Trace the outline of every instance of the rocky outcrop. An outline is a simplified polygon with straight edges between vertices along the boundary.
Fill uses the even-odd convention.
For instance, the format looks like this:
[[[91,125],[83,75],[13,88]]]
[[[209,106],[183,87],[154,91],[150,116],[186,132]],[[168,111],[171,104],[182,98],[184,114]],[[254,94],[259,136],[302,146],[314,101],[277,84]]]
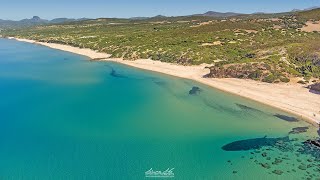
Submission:
[[[262,72],[257,69],[242,67],[244,66],[211,66],[213,67],[209,67],[210,71],[210,73],[205,77],[216,78],[249,78],[249,76],[260,78],[262,74]]]
[[[314,84],[309,86],[308,88],[311,90],[315,91],[320,92],[320,83],[316,83]]]
[[[193,88],[189,91],[189,95],[196,95],[200,93],[201,89],[198,87],[191,87]]]
[[[314,147],[320,148],[320,139],[316,140],[308,140],[304,142],[305,144],[312,145]]]
[[[245,63],[243,64],[233,64],[218,66],[206,67],[210,69],[210,73],[204,76],[204,77],[211,78],[233,78],[250,79],[262,81],[270,83],[283,81],[281,82],[289,82],[289,80],[286,76],[285,74],[277,73],[277,75],[272,74],[273,70],[270,65],[263,63]]]

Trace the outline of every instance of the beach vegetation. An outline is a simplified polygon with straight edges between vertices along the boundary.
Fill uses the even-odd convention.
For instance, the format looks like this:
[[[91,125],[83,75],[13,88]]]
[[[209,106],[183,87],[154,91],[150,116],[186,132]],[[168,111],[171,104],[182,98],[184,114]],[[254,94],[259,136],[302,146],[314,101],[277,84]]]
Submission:
[[[98,19],[38,26],[16,29],[8,29],[1,31],[1,35],[53,43],[63,44],[83,48],[88,48],[110,54],[115,58],[122,58],[127,60],[148,59],[185,65],[197,65],[205,63],[211,66],[240,69],[246,73],[245,75],[238,74],[237,77],[272,82],[278,81],[287,82],[293,77],[320,78],[320,33],[306,32],[301,29],[310,21],[316,22],[320,20],[320,8],[308,11],[269,15],[253,15],[249,16],[241,15],[235,17],[222,19],[202,16],[166,17],[161,16],[139,20],[131,19],[102,18]]]

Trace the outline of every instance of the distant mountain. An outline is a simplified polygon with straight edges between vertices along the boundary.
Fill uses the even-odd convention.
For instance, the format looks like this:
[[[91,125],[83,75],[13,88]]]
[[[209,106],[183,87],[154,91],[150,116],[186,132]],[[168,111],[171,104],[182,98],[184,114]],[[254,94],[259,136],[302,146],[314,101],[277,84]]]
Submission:
[[[56,19],[52,19],[52,20],[48,22],[54,24],[69,22],[79,21],[90,20],[87,18],[74,19],[70,18],[72,19],[66,18],[54,18]]]
[[[308,8],[304,9],[304,11],[314,10],[315,9],[319,9],[320,7],[320,6],[315,6]]]
[[[303,9],[294,9],[290,12],[299,12],[308,11],[320,8],[320,6],[314,6],[309,8]]]
[[[226,13],[221,12],[209,11],[208,12],[201,14],[196,14],[192,16],[203,16],[219,18],[226,18],[235,16],[239,16],[239,15],[243,16],[248,15],[260,15],[277,14],[284,14],[282,13],[274,13],[258,12],[253,13],[249,14],[238,13],[232,12],[224,12]],[[308,11],[320,8],[320,6],[314,6],[309,8],[303,9],[294,9],[290,12],[299,12]],[[284,13],[286,13],[285,11]]]
[[[203,14],[196,14],[192,16],[205,16],[210,17],[223,18],[235,16],[239,15],[243,15],[241,13],[227,12],[224,13],[222,12],[209,11]]]
[[[30,19],[24,19],[19,21],[18,24],[20,24],[24,26],[32,25],[37,24],[43,24],[48,23],[48,20],[41,19],[41,18],[37,16],[34,16]]]
[[[132,17],[129,19],[134,20],[145,20],[150,18],[148,17]]]
[[[76,19],[62,18],[58,18],[50,20],[42,19],[38,16],[34,16],[30,19],[23,19],[19,21],[5,20],[0,19],[0,28],[15,28],[32,26],[37,25],[54,24],[69,22],[80,21],[87,20],[87,18]]]
[[[295,9],[291,10],[291,12],[300,12],[302,10],[298,9]]]
[[[262,12],[256,12],[251,14],[252,15],[261,15],[266,14],[268,13]]]
[[[52,23],[60,23],[69,22],[76,21],[76,19],[61,18],[56,18],[54,19],[53,19],[49,22]]]

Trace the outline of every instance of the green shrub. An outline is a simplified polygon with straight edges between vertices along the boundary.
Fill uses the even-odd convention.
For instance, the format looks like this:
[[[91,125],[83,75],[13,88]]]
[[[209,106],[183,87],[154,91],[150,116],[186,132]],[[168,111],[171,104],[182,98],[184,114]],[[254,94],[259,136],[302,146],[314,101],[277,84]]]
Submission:
[[[302,80],[300,80],[296,83],[305,84],[306,84],[306,82]]]
[[[272,83],[276,80],[275,76],[272,74],[270,74],[267,76],[262,80],[263,82]]]
[[[290,82],[290,79],[286,77],[280,77],[280,81],[283,82],[287,83]]]

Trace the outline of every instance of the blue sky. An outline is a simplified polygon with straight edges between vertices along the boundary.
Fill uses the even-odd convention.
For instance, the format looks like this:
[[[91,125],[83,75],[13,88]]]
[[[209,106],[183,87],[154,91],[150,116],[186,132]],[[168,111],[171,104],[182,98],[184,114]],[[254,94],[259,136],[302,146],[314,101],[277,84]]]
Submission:
[[[169,16],[186,15],[201,13],[211,10],[216,11],[225,12],[229,11],[246,13],[259,12],[280,12],[289,11],[293,9],[302,9],[314,6],[320,6],[320,0],[116,0],[112,1],[108,0],[1,0],[0,5],[0,19],[12,19],[16,20],[28,17],[29,18],[35,15],[42,17],[40,18],[50,19],[60,17],[78,18],[85,17],[91,18],[104,17],[127,17],[146,16],[165,15]]]

